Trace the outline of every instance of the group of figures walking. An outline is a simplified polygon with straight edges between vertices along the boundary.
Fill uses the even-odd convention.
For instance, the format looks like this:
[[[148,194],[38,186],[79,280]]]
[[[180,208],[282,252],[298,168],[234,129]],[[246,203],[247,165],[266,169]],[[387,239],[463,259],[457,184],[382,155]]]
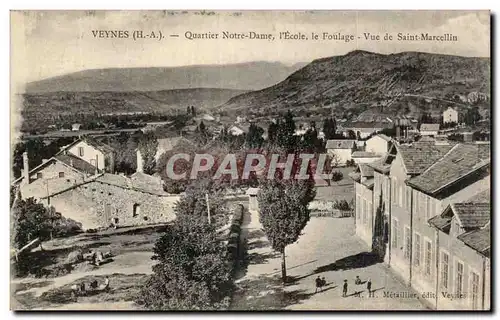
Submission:
[[[375,297],[374,290],[372,290],[372,283],[371,279],[367,279],[369,280],[363,282],[359,277],[360,276],[356,276],[356,280],[355,278],[354,283],[356,285],[361,285],[365,283],[366,283],[366,287],[369,295],[368,297]],[[316,288],[315,293],[320,292],[322,292],[324,287],[327,285],[325,277],[322,277],[322,279],[319,275],[315,280]],[[343,288],[342,295],[343,297],[347,297],[348,289],[348,281],[346,278],[343,283]],[[356,290],[355,291],[353,295],[356,296],[360,296],[361,292],[363,292],[363,290],[360,291]]]

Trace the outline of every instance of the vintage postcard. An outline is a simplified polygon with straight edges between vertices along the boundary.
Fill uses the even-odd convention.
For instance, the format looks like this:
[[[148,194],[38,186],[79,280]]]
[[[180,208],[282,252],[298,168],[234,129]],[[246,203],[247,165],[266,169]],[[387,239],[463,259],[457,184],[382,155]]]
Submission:
[[[11,145],[10,218],[11,310],[189,310],[193,311],[276,310],[368,311],[377,310],[491,310],[491,102],[490,11],[157,11],[11,11]]]

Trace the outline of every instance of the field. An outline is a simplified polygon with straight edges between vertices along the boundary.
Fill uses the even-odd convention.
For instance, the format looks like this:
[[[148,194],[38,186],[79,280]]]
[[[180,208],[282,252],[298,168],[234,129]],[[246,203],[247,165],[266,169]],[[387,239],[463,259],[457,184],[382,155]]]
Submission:
[[[63,239],[57,239],[43,243],[43,251],[38,250],[31,253],[28,258],[32,270],[41,268],[46,271],[41,275],[32,275],[12,279],[11,284],[12,299],[11,304],[12,309],[67,309],[136,309],[140,308],[134,302],[142,284],[151,272],[151,268],[154,263],[151,259],[153,246],[156,240],[161,234],[162,226],[140,228],[127,228],[92,234],[85,234]],[[95,266],[84,262],[67,269],[63,268],[77,251],[85,252],[89,250],[112,253],[112,261],[100,266]],[[105,276],[109,277],[111,289],[107,292],[96,292],[73,299],[70,289],[73,284],[78,284],[83,281],[87,286],[92,281],[96,279],[100,285],[104,280]]]

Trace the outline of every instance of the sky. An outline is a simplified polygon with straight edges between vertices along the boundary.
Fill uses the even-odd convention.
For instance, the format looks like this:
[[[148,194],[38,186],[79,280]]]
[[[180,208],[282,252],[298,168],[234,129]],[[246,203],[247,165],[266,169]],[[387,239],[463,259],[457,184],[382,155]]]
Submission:
[[[133,67],[176,66],[204,64],[224,64],[254,61],[279,61],[286,64],[311,61],[318,58],[344,54],[356,49],[360,49],[387,54],[405,51],[418,51],[467,56],[490,57],[490,17],[488,11],[273,11],[208,12],[182,11],[12,11],[11,16],[11,82],[16,84],[29,82],[87,69]],[[355,40],[349,42],[325,40],[235,40],[209,39],[187,40],[184,33],[222,33],[223,31],[242,32],[272,33],[277,37],[280,32],[302,33],[310,37],[313,31],[321,36],[323,32],[355,35]],[[424,32],[434,35],[450,34],[458,36],[457,42],[425,41],[382,41],[364,40],[364,33],[377,34],[383,37],[387,32],[396,38],[398,33],[419,34]],[[129,32],[129,38],[101,39],[93,37],[92,30],[121,30]],[[135,30],[142,30],[145,34],[153,31],[158,35],[160,30],[166,38],[160,41],[156,39],[131,40],[131,33]],[[179,34],[175,39],[169,34]]]

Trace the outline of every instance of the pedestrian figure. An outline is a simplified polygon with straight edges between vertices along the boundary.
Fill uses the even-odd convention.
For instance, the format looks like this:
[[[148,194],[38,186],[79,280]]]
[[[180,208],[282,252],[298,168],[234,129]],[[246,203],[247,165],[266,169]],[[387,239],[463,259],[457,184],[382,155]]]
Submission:
[[[326,281],[325,277],[322,277],[322,286],[320,287],[324,288],[322,287],[326,286]]]
[[[316,288],[315,293],[319,292],[318,291],[318,289],[322,289],[321,288],[322,281],[319,275],[315,280]]]
[[[374,292],[370,289],[372,288],[372,284],[371,279],[368,279],[367,285],[367,289],[369,293],[369,297],[374,297]]]
[[[355,284],[357,285],[361,284],[361,280],[358,275],[357,277],[356,275]]]
[[[348,284],[347,279],[344,280],[343,289],[343,297],[346,297],[347,296]]]

